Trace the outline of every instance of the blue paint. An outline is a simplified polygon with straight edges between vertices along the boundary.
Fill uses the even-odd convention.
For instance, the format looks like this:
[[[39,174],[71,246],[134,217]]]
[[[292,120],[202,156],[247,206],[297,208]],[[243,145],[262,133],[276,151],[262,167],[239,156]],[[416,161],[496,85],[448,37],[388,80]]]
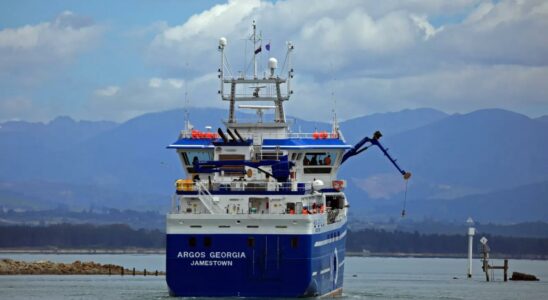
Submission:
[[[199,297],[312,297],[326,294],[342,287],[344,268],[343,260],[345,256],[346,224],[342,224],[339,228],[328,232],[306,235],[272,234],[167,234],[166,271],[166,279],[171,296]],[[244,253],[245,258],[216,258],[216,252]],[[332,241],[322,246],[315,246],[315,242]],[[198,258],[188,258],[189,253],[198,253]],[[194,239],[193,247],[189,239]],[[182,256],[186,251],[187,257]],[[206,266],[201,264],[213,264]]]

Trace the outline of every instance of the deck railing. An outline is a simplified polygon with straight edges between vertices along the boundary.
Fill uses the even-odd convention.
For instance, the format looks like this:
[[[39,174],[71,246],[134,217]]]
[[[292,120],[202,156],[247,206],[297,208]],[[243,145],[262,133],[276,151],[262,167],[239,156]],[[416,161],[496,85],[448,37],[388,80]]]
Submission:
[[[316,131],[318,132],[306,133],[299,132],[277,133],[270,133],[265,134],[268,138],[277,139],[328,139],[342,139],[340,133],[336,133],[324,131]],[[181,130],[179,138],[204,139],[216,139],[220,137],[214,132],[200,132],[200,134],[196,134],[196,130],[193,135],[193,131]],[[241,137],[245,139],[254,139],[259,138],[259,135],[251,133],[240,133]]]
[[[301,182],[303,183],[291,182],[255,181],[237,180],[232,182],[220,183],[211,183],[200,181],[195,182],[191,181],[184,182],[181,189],[178,189],[179,192],[196,192],[203,193],[210,196],[210,193],[221,192],[304,192],[311,191],[312,185],[310,182]],[[206,189],[207,193],[202,192]]]

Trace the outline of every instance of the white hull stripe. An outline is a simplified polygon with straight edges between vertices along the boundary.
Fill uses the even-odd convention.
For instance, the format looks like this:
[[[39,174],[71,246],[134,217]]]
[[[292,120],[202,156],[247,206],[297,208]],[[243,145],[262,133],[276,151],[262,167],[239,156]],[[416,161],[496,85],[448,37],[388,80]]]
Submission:
[[[341,239],[344,238],[347,232],[346,230],[344,231],[343,231],[341,235],[333,238],[327,239],[320,241],[318,241],[314,243],[314,247],[318,247],[327,245],[328,244],[332,243]]]
[[[313,272],[312,275],[312,276],[316,276],[317,274],[317,272]]]
[[[339,264],[339,268],[343,266],[344,264],[344,260],[340,263]]]
[[[322,270],[321,269],[320,274],[324,274],[329,272],[330,270],[330,268],[327,268]]]

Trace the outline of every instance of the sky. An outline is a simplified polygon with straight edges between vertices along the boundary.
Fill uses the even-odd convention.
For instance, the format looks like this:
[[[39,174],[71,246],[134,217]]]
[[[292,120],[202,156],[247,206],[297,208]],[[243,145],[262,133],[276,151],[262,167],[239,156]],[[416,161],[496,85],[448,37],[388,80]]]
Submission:
[[[341,120],[369,114],[429,107],[452,113],[464,113],[486,108],[502,108],[537,117],[548,114],[548,0],[485,1],[481,0],[394,0],[372,1],[365,0],[207,1],[188,0],[184,1],[28,1],[0,1],[0,122],[18,120],[47,122],[59,116],[69,116],[78,120],[108,120],[122,122],[146,113],[181,108],[185,105],[185,92],[191,107],[227,107],[217,94],[219,58],[217,48],[219,37],[228,39],[227,55],[234,74],[241,71],[253,48],[246,42],[254,19],[265,42],[270,41],[271,51],[261,51],[261,66],[272,56],[283,62],[287,41],[296,45],[292,60],[295,76],[292,85],[294,93],[287,106],[288,114],[308,120],[327,120],[334,106]]]

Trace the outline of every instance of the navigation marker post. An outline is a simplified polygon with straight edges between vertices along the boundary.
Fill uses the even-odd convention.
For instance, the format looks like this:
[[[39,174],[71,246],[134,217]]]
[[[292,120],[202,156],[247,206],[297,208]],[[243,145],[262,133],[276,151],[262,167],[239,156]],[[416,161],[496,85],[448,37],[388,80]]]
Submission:
[[[472,278],[472,258],[473,252],[472,254],[473,244],[473,237],[475,234],[475,229],[473,226],[474,223],[471,217],[469,217],[466,222],[469,225],[468,232],[468,278]]]

